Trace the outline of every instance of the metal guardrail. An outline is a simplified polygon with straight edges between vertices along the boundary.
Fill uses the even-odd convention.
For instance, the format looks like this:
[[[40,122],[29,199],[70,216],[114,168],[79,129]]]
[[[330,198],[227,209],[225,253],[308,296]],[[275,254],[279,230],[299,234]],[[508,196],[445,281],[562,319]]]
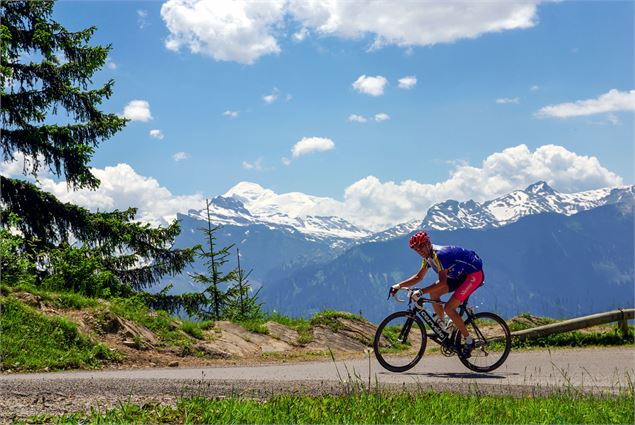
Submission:
[[[635,318],[635,309],[620,309],[612,311],[571,319],[556,323],[514,332],[510,333],[514,337],[522,340],[544,336],[555,333],[571,331],[613,322],[618,322],[620,328],[622,332],[626,333],[628,329],[627,321],[631,319]]]

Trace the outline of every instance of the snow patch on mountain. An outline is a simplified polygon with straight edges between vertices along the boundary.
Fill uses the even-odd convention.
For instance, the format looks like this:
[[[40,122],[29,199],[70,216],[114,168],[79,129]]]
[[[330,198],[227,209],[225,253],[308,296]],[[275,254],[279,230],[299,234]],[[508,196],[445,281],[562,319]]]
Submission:
[[[633,197],[635,193],[635,186],[600,189],[570,194],[557,192],[545,182],[541,181],[528,186],[525,190],[517,190],[499,198],[481,203],[472,201],[462,202],[451,200],[436,204],[429,209],[420,227],[426,229],[442,230],[471,229],[481,229],[499,227],[515,222],[528,215],[544,213],[555,213],[567,215],[571,215],[604,205],[618,202],[628,197]]]
[[[342,218],[335,216],[323,215],[309,215],[305,212],[318,210],[321,203],[330,203],[331,199],[315,197],[300,193],[289,193],[280,195],[255,183],[242,182],[230,189],[225,195],[216,197],[211,200],[210,211],[210,221],[215,224],[226,225],[246,226],[254,224],[263,224],[271,228],[279,228],[294,232],[297,231],[311,237],[319,239],[358,239],[369,236],[372,232],[354,225]],[[188,216],[207,221],[207,210],[188,210]]]

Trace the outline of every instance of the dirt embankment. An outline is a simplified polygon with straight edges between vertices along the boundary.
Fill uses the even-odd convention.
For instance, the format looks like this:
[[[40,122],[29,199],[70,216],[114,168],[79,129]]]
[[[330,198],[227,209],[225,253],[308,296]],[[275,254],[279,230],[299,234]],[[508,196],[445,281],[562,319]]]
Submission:
[[[377,326],[365,320],[346,313],[330,315],[327,324],[317,324],[301,334],[295,329],[273,321],[266,322],[260,332],[252,332],[235,323],[219,320],[202,332],[202,338],[195,338],[182,330],[180,321],[174,319],[169,325],[170,330],[180,333],[180,344],[166,343],[158,334],[140,324],[112,312],[105,304],[99,307],[79,310],[56,308],[39,296],[24,292],[16,292],[11,295],[46,315],[64,317],[75,323],[83,334],[119,353],[121,361],[103,365],[108,368],[170,367],[221,364],[230,364],[293,360],[297,361],[328,357],[330,351],[346,357],[361,355],[371,346]]]

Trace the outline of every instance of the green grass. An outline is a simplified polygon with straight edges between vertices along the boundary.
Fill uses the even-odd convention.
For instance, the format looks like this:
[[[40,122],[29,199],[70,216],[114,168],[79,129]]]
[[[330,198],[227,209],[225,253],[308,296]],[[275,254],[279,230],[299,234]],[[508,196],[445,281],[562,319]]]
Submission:
[[[618,325],[605,325],[603,330],[594,332],[575,331],[559,333],[537,338],[526,339],[521,341],[517,338],[512,338],[512,348],[517,349],[546,348],[544,347],[582,347],[631,345],[635,344],[635,334],[633,326],[629,326],[626,334],[619,330]],[[537,317],[525,313],[507,322],[511,332],[523,330],[535,327],[559,322],[557,320],[546,317]],[[533,324],[529,324],[521,319],[530,319]]]
[[[246,320],[238,322],[243,328],[250,332],[255,333],[266,335],[269,334],[269,331],[265,324],[264,320]]]
[[[4,285],[2,288],[2,294],[9,294],[15,292],[26,292],[39,297],[44,303],[53,308],[70,309],[75,309],[77,310],[95,307],[99,304],[97,299],[88,297],[72,292],[59,292],[46,290],[27,284],[18,284],[17,286],[11,287]]]
[[[388,424],[395,423],[486,423],[507,424],[548,423],[552,424],[569,423],[577,424],[592,423],[633,423],[633,395],[608,396],[602,397],[559,395],[548,397],[524,398],[425,392],[403,394],[373,392],[341,396],[302,396],[280,395],[265,401],[245,400],[234,397],[221,400],[211,400],[203,398],[186,398],[178,401],[176,408],[159,405],[149,405],[139,406],[127,404],[103,413],[93,411],[89,414],[72,414],[59,417],[43,416],[31,418],[35,422],[72,423],[203,423],[229,424],[240,423],[267,424],[310,423]]]
[[[95,343],[80,333],[76,325],[60,317],[48,317],[12,297],[6,297],[1,300],[2,315],[0,319],[0,365],[1,369],[24,370],[40,370],[48,367],[50,370],[73,368],[93,368],[98,367],[105,361],[115,361],[119,359],[119,355],[112,352],[102,344]]]
[[[204,339],[203,331],[201,327],[198,323],[187,320],[183,320],[181,324],[181,328],[184,332],[197,339],[202,340]]]
[[[311,318],[310,323],[313,326],[321,325],[327,327],[336,333],[341,329],[342,325],[338,319],[344,319],[362,321],[366,321],[362,316],[350,313],[333,311],[331,310],[324,310],[324,311],[317,313]]]
[[[290,318],[287,316],[282,315],[276,312],[267,315],[267,320],[273,321],[279,323],[297,331],[299,336],[297,342],[300,345],[306,345],[312,342],[314,339],[312,332],[312,326],[310,321],[305,319],[299,318]]]
[[[521,341],[516,338],[512,338],[512,348],[517,349],[555,347],[561,347],[565,348],[570,347],[614,346],[629,345],[635,344],[635,340],[632,329],[628,334],[624,335],[617,327],[613,327],[604,332],[585,332],[575,331],[549,335],[544,337],[534,338]]]
[[[135,297],[129,298],[115,298],[111,299],[111,311],[116,314],[129,320],[133,321],[146,327],[155,333],[159,340],[159,345],[165,346],[170,345],[179,346],[183,348],[185,354],[190,352],[192,340],[184,333],[179,323],[166,312],[162,310],[155,311],[147,307],[143,302],[141,298]],[[108,314],[106,310],[103,314]]]

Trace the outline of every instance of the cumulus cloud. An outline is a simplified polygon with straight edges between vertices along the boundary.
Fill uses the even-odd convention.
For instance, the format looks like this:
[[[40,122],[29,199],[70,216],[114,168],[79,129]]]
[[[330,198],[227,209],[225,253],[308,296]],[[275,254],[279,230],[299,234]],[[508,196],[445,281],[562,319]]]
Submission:
[[[154,225],[170,223],[175,217],[177,212],[185,212],[189,209],[201,209],[204,205],[204,199],[201,194],[185,195],[174,195],[154,178],[138,175],[130,165],[123,163],[113,166],[109,166],[102,169],[92,168],[91,172],[101,181],[100,187],[96,190],[83,189],[75,191],[69,190],[65,181],[57,181],[43,175],[39,177],[38,185],[44,190],[51,193],[64,202],[70,202],[93,211],[110,211],[114,209],[122,210],[132,206],[138,208],[137,219]],[[16,154],[16,161],[0,163],[0,172],[7,176],[17,176],[21,174],[23,163],[23,158],[22,154]]]
[[[125,106],[122,115],[124,117],[133,121],[139,121],[146,122],[153,119],[151,114],[149,102],[144,100],[132,100]]]
[[[225,110],[222,115],[228,117],[233,118],[237,118],[239,114],[239,112],[237,111]]]
[[[233,61],[245,64],[252,64],[261,56],[280,53],[280,48],[274,34],[275,28],[283,23],[285,0],[252,1],[246,0],[217,0],[213,1],[199,0],[168,0],[161,6],[161,15],[169,31],[165,44],[168,49],[178,51],[183,47],[188,48],[192,53],[206,55],[220,61]]]
[[[352,84],[353,88],[359,92],[365,94],[372,96],[380,96],[384,94],[384,89],[388,82],[386,78],[382,76],[377,76],[373,77],[364,75],[362,75]]]
[[[521,2],[510,2],[506,0],[496,0],[485,2],[446,1],[442,2],[362,1],[276,0],[261,2],[245,0],[168,0],[162,5],[161,14],[169,32],[165,45],[168,49],[177,51],[184,47],[193,53],[206,55],[218,60],[252,64],[263,56],[280,53],[279,38],[290,37],[297,42],[304,41],[310,33],[347,39],[358,39],[368,36],[372,38],[372,50],[388,45],[396,45],[411,50],[411,46],[425,46],[475,38],[485,34],[533,27],[537,22],[537,7],[541,0],[528,0]]]
[[[417,78],[414,76],[407,76],[398,80],[398,87],[406,90],[410,89],[416,85],[417,83]]]
[[[279,94],[279,90],[276,88],[275,87],[273,91],[271,94],[262,96],[263,101],[268,104],[271,104],[275,102],[278,98]]]
[[[252,162],[244,161],[242,163],[242,167],[247,170],[262,171],[264,170],[263,163],[263,158],[259,157],[256,161]]]
[[[151,131],[150,129],[149,135],[153,138],[161,140],[164,138],[164,135],[161,130],[157,129],[152,129]]]
[[[411,46],[421,46],[454,42],[461,39],[474,38],[486,33],[528,28],[536,25],[538,0],[519,2],[498,1],[480,2],[449,1],[441,2],[407,2],[386,0],[361,2],[357,1],[332,1],[326,2],[317,0],[309,1],[290,1],[289,9],[293,17],[306,28],[310,28],[320,34],[348,38],[357,38],[367,35],[372,35],[376,38],[373,44],[376,48],[386,45]]]
[[[327,138],[317,137],[304,137],[298,142],[293,146],[291,150],[293,158],[296,158],[300,156],[316,152],[326,151],[334,149],[335,145],[333,141]]]
[[[462,201],[472,199],[480,202],[498,197],[518,189],[522,189],[542,179],[559,191],[570,193],[593,189],[623,185],[622,178],[602,166],[596,157],[577,154],[557,145],[544,145],[532,151],[524,144],[491,154],[476,166],[464,163],[455,165],[446,180],[435,183],[423,183],[408,179],[398,183],[390,181],[384,182],[374,176],[368,176],[353,183],[345,189],[343,201],[325,198],[301,213],[307,215],[337,215],[345,218],[355,224],[377,231],[397,224],[415,219],[423,219],[429,207],[436,203],[451,199]],[[93,210],[123,209],[133,205],[140,209],[139,219],[156,224],[172,219],[177,212],[185,212],[191,208],[200,209],[205,202],[200,194],[181,196],[173,195],[155,179],[138,175],[128,164],[118,164],[117,166],[91,170],[102,183],[98,190],[69,191],[65,182],[56,182],[43,173],[39,177],[39,185],[65,202],[72,202]],[[16,161],[0,163],[0,173],[8,177],[21,175],[23,167],[23,155],[15,154]],[[311,141],[301,145],[302,141],[295,145],[303,153],[313,152]],[[284,165],[290,164],[290,159],[282,158]]]
[[[106,66],[111,70],[116,70],[118,67],[118,65],[114,62],[110,56],[108,56],[106,60]]]
[[[378,113],[373,117],[376,122],[381,122],[386,121],[390,119],[390,117],[388,114],[384,113]]]
[[[496,99],[496,103],[499,104],[519,104],[520,100],[518,97],[513,97],[515,98],[500,98]]]
[[[415,219],[422,219],[430,206],[448,199],[485,201],[525,187],[539,180],[543,180],[558,190],[568,193],[624,184],[622,178],[602,166],[596,157],[579,155],[558,145],[544,145],[532,152],[526,145],[519,145],[491,155],[484,160],[480,167],[464,164],[458,165],[452,170],[448,179],[438,183],[430,184],[407,180],[399,183],[391,182],[382,182],[374,176],[369,176],[354,183],[345,189],[345,205],[346,217],[355,223],[363,223],[371,229],[380,229],[399,223]]]
[[[174,154],[172,157],[174,161],[178,162],[186,159],[189,158],[189,154],[181,151]]]
[[[348,118],[348,121],[352,122],[365,123],[367,122],[367,119],[363,116],[355,114],[351,114]]]
[[[286,157],[282,157],[281,160],[281,161],[285,166],[289,166],[291,164],[291,160],[290,159]]]
[[[563,119],[566,118],[624,111],[635,111],[635,90],[622,92],[616,89],[613,89],[605,93],[594,99],[581,100],[574,102],[557,104],[543,107],[535,114],[539,117],[554,117]]]

